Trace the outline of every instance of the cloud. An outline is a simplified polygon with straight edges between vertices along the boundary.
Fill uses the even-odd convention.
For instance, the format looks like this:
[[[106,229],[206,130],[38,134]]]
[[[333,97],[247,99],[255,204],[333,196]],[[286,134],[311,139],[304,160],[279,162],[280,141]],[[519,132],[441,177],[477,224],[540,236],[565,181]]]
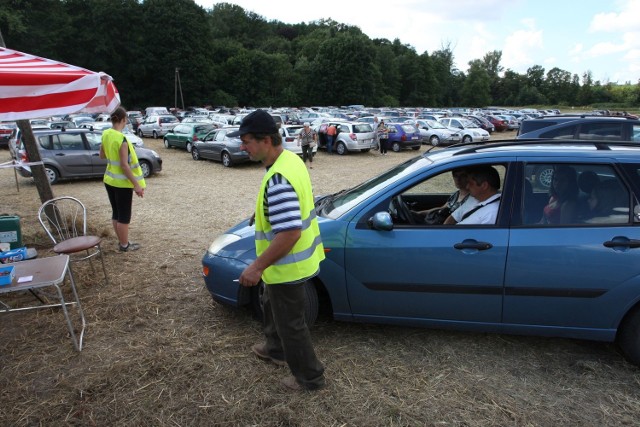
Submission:
[[[505,68],[511,69],[517,72],[523,72],[537,61],[535,61],[533,55],[537,51],[544,49],[543,36],[543,31],[536,28],[535,20],[530,19],[525,19],[521,21],[525,29],[515,31],[505,38],[504,43],[502,61]]]
[[[623,32],[636,30],[638,27],[638,17],[640,14],[640,0],[628,0],[625,2],[621,3],[622,7],[619,13],[613,12],[595,14],[592,20],[589,29],[590,32]]]

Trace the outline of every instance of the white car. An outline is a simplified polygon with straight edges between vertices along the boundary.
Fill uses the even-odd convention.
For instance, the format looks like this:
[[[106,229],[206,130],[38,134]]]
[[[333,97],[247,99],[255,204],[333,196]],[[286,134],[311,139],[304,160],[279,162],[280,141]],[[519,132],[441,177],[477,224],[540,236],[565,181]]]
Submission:
[[[144,148],[144,141],[133,132],[129,127],[130,126],[126,126],[122,131],[128,141],[135,147]],[[99,132],[102,132],[107,129],[112,127],[111,122],[85,122],[78,127],[88,129]]]
[[[299,132],[303,129],[303,125],[282,125],[280,128],[280,134],[282,135],[283,145],[284,148],[297,154],[302,156],[302,148],[298,144],[297,137]],[[316,143],[312,150],[313,154],[317,153],[318,144]]]
[[[483,142],[488,141],[491,135],[485,130],[481,128],[475,123],[467,119],[455,117],[451,118],[441,118],[437,120],[444,125],[460,133],[462,143]]]

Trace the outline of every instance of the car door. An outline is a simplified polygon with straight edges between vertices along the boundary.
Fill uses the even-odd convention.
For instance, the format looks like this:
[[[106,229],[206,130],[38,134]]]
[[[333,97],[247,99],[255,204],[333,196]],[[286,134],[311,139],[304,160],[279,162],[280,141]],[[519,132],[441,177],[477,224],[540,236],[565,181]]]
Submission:
[[[100,159],[99,152],[102,141],[102,134],[95,132],[86,132],[84,135],[89,148],[91,158],[92,166],[92,175],[98,176],[103,175],[106,169],[107,163],[107,159]]]
[[[202,138],[202,140],[196,143],[199,154],[201,158],[212,159],[216,159],[214,152],[215,140],[216,134],[220,131],[216,130],[211,132],[210,132]]]
[[[60,173],[61,177],[72,177],[93,175],[93,168],[91,152],[86,146],[82,133],[65,132],[61,132],[51,136],[52,150],[49,154],[48,160]]]
[[[549,223],[542,221],[523,221],[523,226],[514,226],[511,231],[505,281],[504,322],[508,324],[527,325],[539,333],[556,328],[572,328],[576,337],[589,333],[592,340],[599,329],[603,338],[611,338],[623,309],[638,296],[632,285],[640,272],[638,265],[640,254],[637,244],[640,240],[640,229],[635,222],[632,213],[638,202],[627,178],[611,159],[590,159],[588,163],[557,158],[556,171],[561,164],[564,169],[570,168],[577,173],[579,210],[575,219]],[[530,178],[532,171],[548,169],[548,159],[542,162],[530,161],[521,165],[523,185],[529,190],[523,191],[522,202],[523,215],[536,196],[536,181]],[[607,185],[606,193],[611,197],[612,208],[607,215],[596,214],[592,199],[597,189]],[[538,203],[538,217],[545,215],[552,203],[548,203],[541,211]],[[544,196],[548,189],[540,186]]]
[[[509,203],[507,199],[500,203],[499,225],[478,225],[430,226],[423,224],[396,226],[390,231],[377,230],[368,226],[368,220],[377,210],[363,212],[362,216],[349,224],[345,241],[345,255],[347,292],[353,316],[360,320],[392,322],[396,319],[421,325],[438,324],[442,326],[454,322],[501,322],[503,283],[509,231],[503,220],[508,214]],[[413,193],[437,193],[446,197],[455,189],[449,170],[437,175],[427,177],[400,194],[408,201]],[[388,199],[399,193],[389,193],[377,208],[384,207]],[[504,182],[506,166],[497,166]]]

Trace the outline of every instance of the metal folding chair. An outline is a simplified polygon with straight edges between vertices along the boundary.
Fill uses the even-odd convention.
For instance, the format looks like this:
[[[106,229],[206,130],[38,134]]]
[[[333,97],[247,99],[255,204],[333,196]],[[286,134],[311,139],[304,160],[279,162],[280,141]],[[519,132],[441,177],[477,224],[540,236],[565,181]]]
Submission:
[[[86,208],[80,200],[69,196],[62,196],[47,201],[40,208],[38,214],[39,221],[54,244],[53,250],[58,254],[66,254],[70,256],[71,264],[79,261],[88,260],[95,275],[95,269],[92,262],[93,257],[99,255],[101,261],[105,282],[108,286],[108,278],[101,246],[101,237],[87,234]]]

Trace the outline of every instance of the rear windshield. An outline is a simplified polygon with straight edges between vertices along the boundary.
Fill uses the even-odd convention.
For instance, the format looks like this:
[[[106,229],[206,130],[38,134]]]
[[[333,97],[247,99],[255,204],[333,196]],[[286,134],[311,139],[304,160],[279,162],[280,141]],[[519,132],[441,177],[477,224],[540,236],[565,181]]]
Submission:
[[[359,124],[354,124],[353,127],[354,133],[360,133],[373,132],[373,129],[371,125],[367,123],[357,123]]]
[[[178,119],[176,117],[170,116],[172,117],[169,116],[165,117],[160,117],[159,120],[160,123],[173,123],[178,122]]]

